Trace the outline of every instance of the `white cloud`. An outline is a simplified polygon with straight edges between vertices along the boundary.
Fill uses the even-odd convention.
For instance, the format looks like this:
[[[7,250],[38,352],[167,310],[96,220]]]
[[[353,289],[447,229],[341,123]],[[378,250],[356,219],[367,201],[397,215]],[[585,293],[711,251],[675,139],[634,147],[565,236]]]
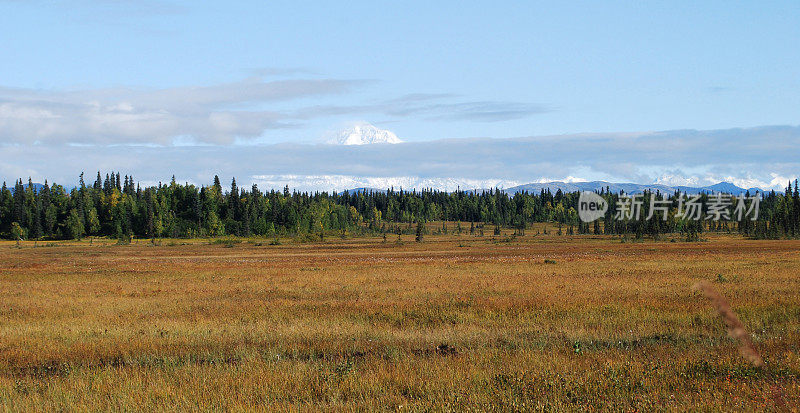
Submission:
[[[43,143],[50,144],[73,143],[113,144],[128,143],[151,143],[169,145],[176,136],[190,136],[198,142],[221,144],[233,143],[236,138],[252,138],[260,136],[265,130],[291,127],[290,117],[277,111],[244,110],[258,104],[285,101],[301,97],[336,94],[348,90],[358,82],[327,79],[318,80],[306,79],[265,82],[255,77],[241,81],[205,87],[181,87],[153,90],[140,90],[127,88],[50,92],[0,87],[0,139],[6,143]]]
[[[225,177],[236,176],[243,186],[250,181],[272,182],[277,188],[287,184],[323,190],[343,189],[347,186],[384,187],[388,186],[419,187],[431,186],[443,189],[503,186],[541,181],[593,181],[705,185],[727,180],[742,186],[780,189],[800,173],[800,127],[777,126],[756,128],[706,131],[672,131],[655,133],[572,135],[507,139],[453,139],[425,142],[410,142],[399,145],[313,145],[283,144],[260,146],[181,146],[155,147],[151,145],[125,146],[8,145],[3,147],[4,163],[0,171],[8,181],[29,175],[35,180],[51,179],[73,184],[81,170],[91,174],[98,170],[118,170],[148,181],[166,180],[174,174],[180,179],[202,184],[210,182],[215,174]],[[183,145],[193,145],[192,139],[184,138]]]
[[[721,182],[729,182],[746,189],[752,188],[767,189],[784,189],[789,182],[792,182],[799,177],[796,175],[791,176],[781,175],[773,172],[765,175],[754,176],[751,172],[743,176],[727,175],[722,175],[711,173],[707,173],[700,175],[692,175],[670,174],[663,175],[656,179],[655,183],[671,186],[687,186],[698,187],[709,186]]]
[[[695,176],[684,176],[678,173],[672,172],[660,176],[653,182],[657,184],[669,186],[690,186],[701,187],[709,184],[713,184],[713,182],[705,182],[705,180]]]
[[[252,77],[239,81],[207,86],[189,86],[153,89],[117,88],[53,91],[0,87],[0,141],[6,143],[81,144],[145,144],[172,145],[174,139],[184,140],[188,137],[197,142],[223,145],[260,138],[266,130],[299,127],[298,122],[324,117],[348,115],[361,117],[368,114],[377,114],[394,118],[414,118],[433,121],[495,122],[526,117],[547,111],[541,107],[517,102],[459,100],[455,95],[417,93],[398,98],[350,106],[333,106],[317,105],[294,107],[285,102],[296,99],[337,95],[348,92],[369,82],[358,80],[321,79],[288,79],[265,81],[260,77]],[[301,72],[288,70],[289,74]]]
[[[542,184],[540,183],[561,182],[570,183],[583,182],[587,182],[590,180],[583,178],[577,177],[569,175],[565,177],[549,177],[545,176],[534,180],[523,182],[526,183],[537,183]]]
[[[500,101],[484,101],[460,100],[457,95],[442,94],[417,93],[395,98],[366,104],[349,106],[331,105],[319,105],[300,109],[293,114],[299,118],[313,117],[321,115],[331,115],[376,113],[395,118],[402,118],[413,117],[429,121],[456,122],[499,122],[524,118],[549,112],[553,110],[543,106],[520,102]]]
[[[453,191],[457,189],[466,190],[496,188],[506,188],[519,185],[519,181],[510,181],[499,179],[467,179],[451,177],[423,178],[415,176],[397,176],[387,177],[340,175],[257,175],[252,177],[253,182],[264,188],[280,188],[286,186],[300,190],[316,190],[339,191],[358,188],[366,188],[382,190],[392,188],[397,189],[418,190],[430,188],[449,191]]]

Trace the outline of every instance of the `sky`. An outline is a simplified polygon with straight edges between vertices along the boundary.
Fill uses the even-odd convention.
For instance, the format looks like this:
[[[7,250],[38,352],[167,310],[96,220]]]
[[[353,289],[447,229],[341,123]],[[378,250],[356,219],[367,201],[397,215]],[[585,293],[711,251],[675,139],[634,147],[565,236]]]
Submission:
[[[702,185],[725,179],[743,186],[781,187],[799,174],[800,137],[800,1],[609,2],[416,2],[351,1],[347,2],[250,1],[222,2],[147,0],[0,0],[0,152],[0,178],[10,182],[20,177],[74,184],[80,171],[117,170],[149,183],[175,178],[205,185],[215,176],[263,186],[291,185],[303,189],[344,189],[361,186],[501,186],[550,180],[579,180]],[[367,123],[392,132],[406,143],[355,148],[330,145],[330,137],[350,125]]]

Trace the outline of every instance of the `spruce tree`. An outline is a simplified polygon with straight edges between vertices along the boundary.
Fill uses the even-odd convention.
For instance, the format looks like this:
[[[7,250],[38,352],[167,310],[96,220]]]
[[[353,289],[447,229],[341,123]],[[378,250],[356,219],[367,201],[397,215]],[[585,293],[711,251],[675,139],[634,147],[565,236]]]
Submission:
[[[216,174],[214,177],[213,187],[217,192],[221,192],[222,189],[219,177]]]
[[[13,208],[12,212],[11,221],[16,222],[22,226],[27,222],[25,207],[25,192],[21,178],[16,182],[13,194]]]

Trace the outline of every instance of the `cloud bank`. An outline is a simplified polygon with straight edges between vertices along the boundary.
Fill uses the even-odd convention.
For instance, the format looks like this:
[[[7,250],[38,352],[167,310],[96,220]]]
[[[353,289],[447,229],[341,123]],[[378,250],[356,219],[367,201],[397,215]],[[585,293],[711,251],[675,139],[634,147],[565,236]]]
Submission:
[[[207,86],[191,86],[156,89],[116,88],[61,91],[53,91],[0,87],[0,142],[7,144],[131,144],[168,146],[180,141],[219,145],[256,139],[269,130],[301,127],[302,123],[314,119],[345,115],[361,117],[365,115],[380,115],[391,119],[414,118],[431,121],[456,121],[495,122],[522,118],[545,112],[543,107],[516,102],[466,100],[450,94],[414,94],[356,105],[302,105],[302,99],[342,96],[361,89],[370,82],[362,80],[320,79],[287,79],[266,81],[261,77],[279,74],[303,74],[298,70],[261,69],[256,76],[239,81]]]
[[[603,180],[615,182],[660,183],[670,185],[693,184],[710,184],[727,180],[744,187],[780,188],[800,172],[800,126],[769,126],[765,127],[705,131],[685,130],[645,133],[614,133],[492,139],[451,139],[423,142],[409,142],[393,145],[366,145],[356,146],[283,144],[252,146],[229,145],[148,147],[143,146],[8,145],[1,148],[4,154],[0,175],[8,181],[21,177],[40,181],[46,178],[73,185],[82,170],[92,176],[96,170],[119,170],[147,182],[166,180],[174,174],[180,180],[207,185],[216,173],[225,181],[234,175],[241,184],[259,183],[277,187],[285,185],[314,190],[342,190],[350,187],[427,186],[452,189],[453,185],[469,188],[484,186],[510,186],[523,183],[557,180]]]
[[[0,137],[4,143],[31,143],[54,144],[74,143],[89,144],[171,144],[176,137],[189,137],[198,142],[218,144],[232,143],[237,137],[252,138],[261,135],[265,130],[290,127],[291,117],[276,111],[240,109],[251,105],[286,101],[311,96],[339,94],[352,89],[359,82],[329,79],[313,80],[282,80],[266,82],[258,78],[251,78],[239,82],[203,87],[180,87],[152,90],[139,90],[127,88],[49,92],[9,88],[0,88]]]

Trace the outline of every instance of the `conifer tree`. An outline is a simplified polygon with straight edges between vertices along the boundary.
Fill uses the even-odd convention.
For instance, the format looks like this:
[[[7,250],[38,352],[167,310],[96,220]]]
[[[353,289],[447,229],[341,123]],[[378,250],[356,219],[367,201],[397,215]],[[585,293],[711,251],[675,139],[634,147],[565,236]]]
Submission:
[[[11,221],[16,222],[20,225],[24,225],[27,220],[25,212],[25,192],[21,178],[16,182],[13,194],[13,208],[12,212]]]
[[[213,187],[216,191],[221,193],[221,189],[222,191],[220,180],[218,176],[216,174],[214,177]]]
[[[71,239],[80,239],[84,234],[84,230],[83,219],[79,215],[77,209],[71,209],[65,223],[65,228],[64,228],[66,236]]]

